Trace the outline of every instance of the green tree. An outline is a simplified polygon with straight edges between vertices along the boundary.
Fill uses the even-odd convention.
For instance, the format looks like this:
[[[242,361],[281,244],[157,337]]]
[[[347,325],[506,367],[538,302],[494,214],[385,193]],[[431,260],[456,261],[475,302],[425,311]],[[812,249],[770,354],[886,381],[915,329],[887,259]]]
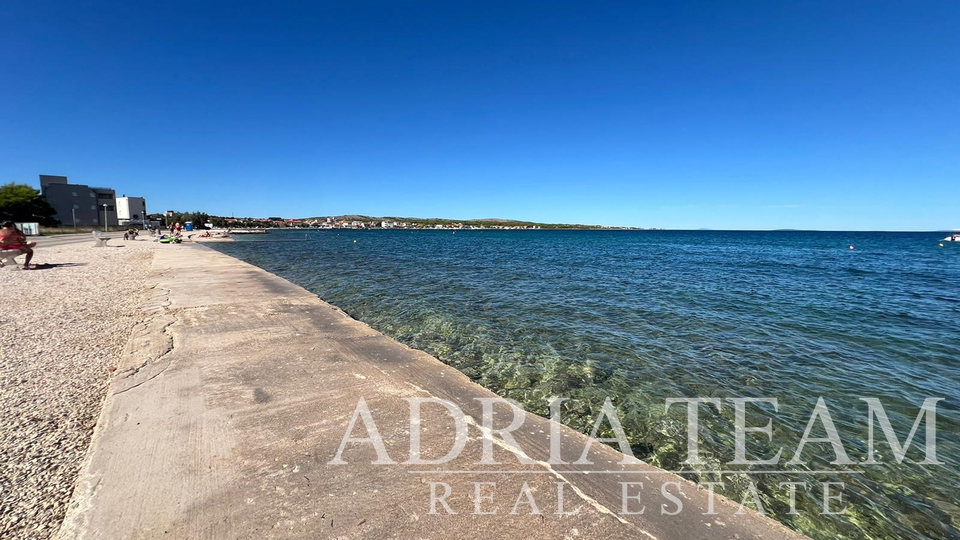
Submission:
[[[206,229],[205,224],[209,222],[210,218],[208,214],[198,211],[194,211],[183,216],[184,220],[192,222],[194,229],[201,230]]]
[[[40,195],[39,191],[26,184],[8,183],[0,187],[0,218],[5,221],[10,220],[17,222],[37,222],[45,226],[53,226],[60,222],[54,218],[56,212],[44,198]]]

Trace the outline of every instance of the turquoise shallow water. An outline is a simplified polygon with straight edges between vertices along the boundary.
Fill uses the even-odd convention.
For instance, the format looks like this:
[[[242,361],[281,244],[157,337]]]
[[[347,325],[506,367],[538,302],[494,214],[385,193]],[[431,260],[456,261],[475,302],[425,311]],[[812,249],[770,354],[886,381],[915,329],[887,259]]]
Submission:
[[[726,403],[722,413],[701,413],[701,453],[706,466],[682,466],[686,451],[685,415],[679,405],[664,413],[665,397],[777,397],[780,411],[753,409],[747,425],[761,425],[773,417],[774,442],[749,437],[748,454],[767,459],[783,446],[781,464],[754,469],[788,471],[836,469],[831,445],[811,443],[802,451],[808,465],[787,467],[819,396],[825,399],[851,460],[866,459],[867,411],[860,397],[880,397],[902,443],[925,397],[944,397],[938,408],[938,457],[945,465],[922,465],[924,435],[922,425],[904,463],[896,464],[879,430],[876,439],[882,465],[855,466],[861,473],[725,474],[723,493],[739,501],[751,480],[757,487],[769,515],[815,538],[960,538],[960,508],[956,491],[960,477],[960,246],[939,247],[937,233],[516,231],[277,231],[213,247],[294,281],[388,335],[440,358],[494,391],[524,403],[528,410],[546,414],[544,397],[560,395],[576,399],[564,412],[565,422],[587,432],[604,397],[613,398],[637,456],[670,470],[685,469],[689,479],[709,481],[733,459],[733,407]],[[844,481],[845,514],[821,516],[822,481]],[[797,493],[799,513],[789,515],[787,480],[806,483]]]

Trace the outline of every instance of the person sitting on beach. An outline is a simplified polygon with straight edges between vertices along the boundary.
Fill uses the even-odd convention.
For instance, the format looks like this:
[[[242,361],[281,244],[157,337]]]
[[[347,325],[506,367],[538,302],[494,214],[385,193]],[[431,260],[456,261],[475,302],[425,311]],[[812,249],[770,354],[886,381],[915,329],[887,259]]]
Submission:
[[[33,269],[37,267],[30,264],[33,254],[33,247],[37,244],[34,242],[28,242],[25,234],[17,228],[15,222],[9,221],[3,223],[0,229],[0,250],[19,250],[27,256],[23,265],[23,269]]]

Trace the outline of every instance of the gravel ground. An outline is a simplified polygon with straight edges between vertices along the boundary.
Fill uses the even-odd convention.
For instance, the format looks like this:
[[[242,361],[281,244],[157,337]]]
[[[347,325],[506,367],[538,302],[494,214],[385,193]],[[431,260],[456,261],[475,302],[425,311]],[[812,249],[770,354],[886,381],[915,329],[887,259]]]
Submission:
[[[48,268],[26,271],[0,267],[0,280],[5,304],[0,312],[0,511],[0,539],[39,539],[52,537],[60,526],[106,393],[110,376],[136,322],[140,320],[139,307],[146,293],[146,277],[156,244],[144,241],[111,241],[121,247],[93,248],[90,242],[37,249],[33,263],[48,263]]]

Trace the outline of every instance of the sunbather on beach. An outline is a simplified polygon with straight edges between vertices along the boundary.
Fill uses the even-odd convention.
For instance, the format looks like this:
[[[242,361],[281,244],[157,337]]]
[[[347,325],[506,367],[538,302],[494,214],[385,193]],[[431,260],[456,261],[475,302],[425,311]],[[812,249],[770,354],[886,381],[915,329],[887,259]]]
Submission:
[[[0,250],[19,250],[25,254],[26,258],[22,269],[32,269],[36,267],[29,263],[33,256],[33,247],[37,244],[34,242],[28,242],[26,235],[16,227],[16,223],[9,221],[3,223],[0,229]]]

